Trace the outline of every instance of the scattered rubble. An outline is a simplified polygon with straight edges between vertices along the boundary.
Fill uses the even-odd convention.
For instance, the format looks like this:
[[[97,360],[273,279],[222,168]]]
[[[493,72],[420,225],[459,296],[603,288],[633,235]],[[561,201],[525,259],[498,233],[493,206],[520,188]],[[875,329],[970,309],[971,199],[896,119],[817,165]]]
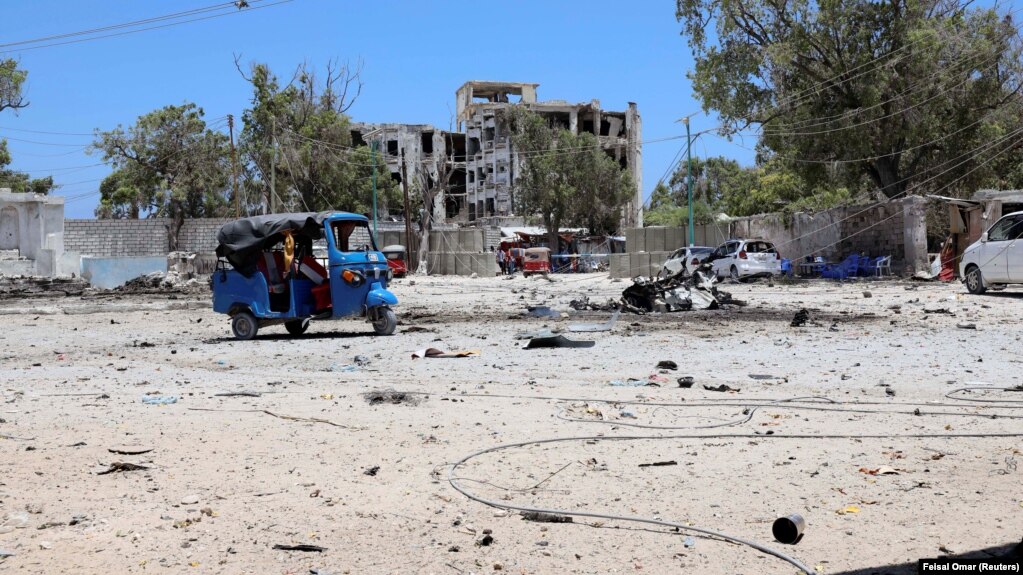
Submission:
[[[275,544],[272,549],[278,550],[312,552],[323,552],[327,550],[327,548],[319,546],[307,544],[299,544],[291,545]]]
[[[397,405],[402,404],[415,406],[421,402],[421,397],[417,394],[387,390],[383,391],[375,391],[364,393],[363,396],[370,405],[377,405],[386,403]]]
[[[209,278],[191,277],[183,275],[175,271],[155,272],[136,277],[113,289],[114,292],[140,294],[166,292],[195,293],[202,293],[209,290]]]
[[[741,390],[737,388],[733,388],[725,384],[721,384],[717,386],[711,386],[705,385],[703,386],[705,390],[719,392],[740,392]]]
[[[98,475],[104,475],[119,472],[123,472],[144,470],[148,470],[149,467],[137,464],[125,462],[115,462],[95,473]]]
[[[18,276],[0,276],[0,300],[34,298],[49,298],[79,296],[97,291],[89,286],[88,282],[80,278],[53,278]]]
[[[810,321],[810,314],[808,310],[804,308],[797,311],[792,320],[790,324],[791,327],[801,327]]]
[[[642,463],[637,465],[642,468],[645,467],[655,467],[670,466],[674,466],[678,465],[677,461],[671,460],[667,461],[660,461],[649,463]]]
[[[521,512],[520,514],[523,520],[532,522],[551,523],[573,523],[573,518],[569,516],[540,512],[533,512]]]

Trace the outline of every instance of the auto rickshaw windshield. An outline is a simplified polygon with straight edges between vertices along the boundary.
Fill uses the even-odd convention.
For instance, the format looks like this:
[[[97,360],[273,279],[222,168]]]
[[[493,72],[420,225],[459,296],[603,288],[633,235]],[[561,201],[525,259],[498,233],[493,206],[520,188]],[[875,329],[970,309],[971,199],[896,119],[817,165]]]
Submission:
[[[332,231],[337,249],[342,252],[367,251],[377,251],[374,241],[367,222],[362,221],[342,220],[331,223]]]

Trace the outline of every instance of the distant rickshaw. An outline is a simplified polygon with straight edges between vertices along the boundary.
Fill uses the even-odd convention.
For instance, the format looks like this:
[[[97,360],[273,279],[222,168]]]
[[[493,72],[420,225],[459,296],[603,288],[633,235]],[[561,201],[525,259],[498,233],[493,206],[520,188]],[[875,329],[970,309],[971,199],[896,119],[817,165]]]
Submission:
[[[545,274],[550,273],[551,269],[550,260],[550,249],[546,247],[536,247],[524,249],[523,262],[523,275],[527,277],[532,274],[539,273]]]
[[[407,274],[407,267],[406,248],[402,245],[395,244],[383,247],[381,251],[385,257],[388,265],[395,277],[405,277]]]

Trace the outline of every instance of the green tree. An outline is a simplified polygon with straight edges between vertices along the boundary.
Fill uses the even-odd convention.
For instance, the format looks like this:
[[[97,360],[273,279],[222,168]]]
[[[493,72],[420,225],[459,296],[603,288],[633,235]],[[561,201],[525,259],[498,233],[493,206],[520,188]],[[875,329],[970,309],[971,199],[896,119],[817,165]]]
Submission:
[[[7,109],[20,109],[28,106],[28,102],[24,100],[23,89],[23,85],[27,77],[27,71],[18,68],[18,62],[12,59],[0,60],[0,111]]]
[[[6,144],[6,140],[0,139],[0,188],[7,188],[16,193],[26,193],[47,194],[57,187],[50,176],[42,178],[33,178],[27,173],[13,170],[8,167],[12,159]]]
[[[524,162],[516,180],[515,193],[516,210],[522,214],[539,216],[548,232],[549,245],[554,249],[558,246],[557,231],[564,225],[587,227],[592,234],[609,233],[617,230],[622,210],[634,193],[635,188],[630,174],[602,150],[596,137],[588,133],[574,134],[568,130],[552,128],[544,118],[523,106],[516,106],[503,111],[513,132],[513,145]]]
[[[104,178],[100,185],[100,201],[95,211],[96,218],[105,219],[139,219],[143,212],[155,213],[159,210],[158,201],[160,197],[160,177],[151,170],[143,168],[138,163],[128,163]]]
[[[121,217],[137,217],[144,208],[152,216],[171,218],[173,222],[169,236],[171,251],[178,248],[178,233],[186,217],[216,217],[228,214],[230,159],[228,136],[207,127],[202,109],[190,103],[178,106],[168,106],[141,116],[126,130],[120,126],[110,131],[97,133],[90,152],[102,153],[104,161],[111,163],[116,171],[102,183],[100,208],[96,211],[98,216]]]
[[[697,62],[689,76],[705,110],[717,110],[727,131],[739,131],[751,125],[760,125],[762,146],[784,160],[799,159],[790,167],[805,180],[804,194],[835,177],[852,190],[858,188],[864,175],[889,199],[911,192],[924,193],[951,186],[972,187],[1004,171],[1004,166],[1019,162],[1021,54],[1017,25],[991,8],[974,8],[961,0],[894,0],[888,3],[863,0],[792,1],[730,0],[676,0],[677,15]]]
[[[243,112],[244,127],[240,136],[240,151],[252,179],[247,188],[259,189],[269,205],[271,180],[276,179],[277,211],[308,211],[341,210],[363,213],[371,210],[373,161],[370,148],[365,145],[353,147],[351,122],[347,112],[361,90],[358,70],[329,63],[322,84],[315,71],[304,64],[297,67],[289,83],[283,85],[266,64],[252,64],[247,74],[238,69],[253,88],[251,107]],[[391,178],[382,153],[376,153],[378,209],[382,214],[401,204],[399,188]]]
[[[38,178],[33,178],[27,173],[17,171],[9,168],[12,158],[7,146],[7,139],[0,139],[0,188],[8,188],[17,193],[29,193],[46,194],[55,188],[52,177]],[[28,72],[18,68],[17,62],[12,59],[0,60],[0,111],[7,109],[16,110],[28,106],[28,102],[24,100],[23,87]]]

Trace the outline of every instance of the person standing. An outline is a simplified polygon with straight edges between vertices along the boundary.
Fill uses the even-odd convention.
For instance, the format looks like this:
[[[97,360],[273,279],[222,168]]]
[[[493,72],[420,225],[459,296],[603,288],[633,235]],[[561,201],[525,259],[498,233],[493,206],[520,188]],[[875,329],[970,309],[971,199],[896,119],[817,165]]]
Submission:
[[[511,249],[509,249],[506,254],[507,268],[509,276],[510,275],[514,274],[516,270],[516,259]]]
[[[506,255],[504,250],[499,248],[497,251],[497,261],[501,271],[501,274],[504,275],[506,274]]]

